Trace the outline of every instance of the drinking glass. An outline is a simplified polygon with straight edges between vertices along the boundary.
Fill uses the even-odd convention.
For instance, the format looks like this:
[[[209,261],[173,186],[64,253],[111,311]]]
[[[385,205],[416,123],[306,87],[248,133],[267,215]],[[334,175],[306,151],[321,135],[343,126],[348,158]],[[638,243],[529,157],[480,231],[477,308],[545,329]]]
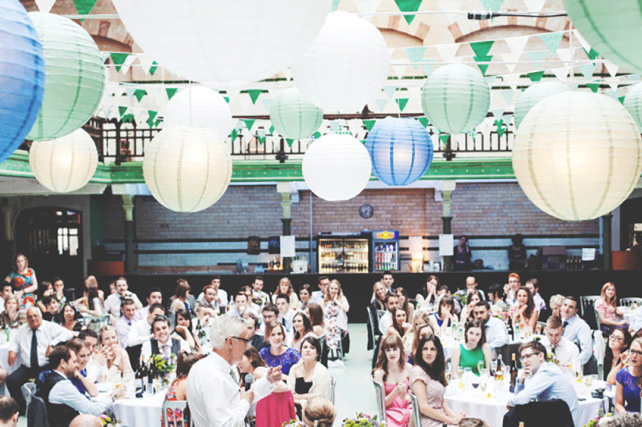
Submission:
[[[487,380],[482,380],[480,383],[480,390],[484,393],[485,393],[487,384]]]
[[[449,383],[450,383],[451,377],[451,372],[446,372],[445,376],[446,378],[446,382]]]
[[[537,324],[536,329],[536,331],[537,335],[541,335],[542,331],[542,327],[541,324]]]
[[[485,362],[483,360],[479,360],[477,366],[477,372],[481,374],[482,371],[484,367]]]

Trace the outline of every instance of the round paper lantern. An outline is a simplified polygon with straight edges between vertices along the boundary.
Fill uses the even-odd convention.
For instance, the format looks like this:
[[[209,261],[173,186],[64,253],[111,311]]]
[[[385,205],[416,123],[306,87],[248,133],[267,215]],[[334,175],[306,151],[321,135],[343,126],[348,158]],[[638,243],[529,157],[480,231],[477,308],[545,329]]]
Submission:
[[[482,75],[477,69],[461,64],[451,64],[442,67],[431,73],[422,88],[421,95],[421,102],[423,111],[433,125],[443,132],[451,134],[470,132],[484,120],[490,105],[490,88]]]
[[[333,12],[327,16],[325,24],[309,49],[303,54],[292,68],[292,73],[296,87],[300,90],[304,97],[317,106],[327,111],[361,111],[363,107],[377,96],[386,82],[390,66],[389,55],[385,41],[377,28],[369,22],[353,14],[342,12]]]
[[[642,83],[639,83],[631,87],[630,87],[624,101],[624,106],[631,115],[638,125],[642,131]]]
[[[551,96],[537,103],[525,117],[515,138],[512,163],[515,174],[522,189],[533,203],[544,212],[561,219],[570,221],[589,220],[607,214],[621,204],[635,188],[642,171],[642,142],[637,125],[625,108],[617,101],[604,95],[573,91]]]
[[[356,196],[366,187],[371,175],[371,161],[367,151],[363,144],[352,136],[331,134],[323,136],[310,145],[304,156],[302,164],[302,172],[305,181],[313,193],[324,200],[333,201],[341,201],[348,200]]]
[[[318,130],[321,125],[323,118],[323,111],[305,99],[297,88],[289,88],[280,93],[270,108],[270,119],[278,133],[288,138],[297,139],[307,138]]]
[[[37,180],[45,187],[55,192],[64,193],[74,191],[85,186],[95,173],[98,162],[98,154],[95,143],[88,133],[82,129],[78,129],[70,134],[56,139],[34,141],[30,148],[29,157],[30,166]]]
[[[164,115],[164,126],[181,125],[192,127],[207,127],[213,129],[223,140],[227,137],[235,126],[229,106],[223,97],[218,93],[206,87],[201,87],[195,86],[183,90],[171,98],[166,107]]]
[[[514,113],[515,127],[518,129],[524,117],[532,107],[540,101],[550,96],[570,90],[569,86],[563,83],[557,82],[541,82],[530,86],[520,96],[515,106]]]
[[[145,182],[155,199],[168,209],[179,212],[195,212],[203,210],[214,204],[225,192],[230,182],[232,173],[232,159],[226,144],[212,129],[187,127],[175,124],[163,130],[147,145],[143,165],[143,171]]]
[[[101,100],[105,82],[104,61],[96,44],[88,33],[80,26],[69,19],[53,14],[30,11],[29,15],[33,22],[42,43],[45,61],[46,77],[45,92],[41,110],[27,138],[34,140],[57,138],[71,133],[86,123],[91,117]]]
[[[642,14],[639,2],[635,0],[623,0],[615,2],[611,2],[600,0],[562,0],[570,19],[581,35],[601,56],[631,72],[642,72],[642,47],[639,42],[642,37]]]
[[[0,1],[0,159],[0,163],[10,156],[21,144],[30,130],[37,116],[42,104],[45,82],[45,70],[41,44],[31,21],[25,9],[18,0]]]
[[[387,117],[382,120],[378,120],[366,137],[366,147],[372,160],[372,172],[380,180],[389,185],[407,185],[421,178],[429,168],[433,158],[433,146],[431,138],[426,129],[417,120],[410,118],[401,118]]]
[[[292,64],[297,57],[307,49],[318,33],[331,7],[331,2],[315,0],[233,0],[156,0],[151,8],[148,0],[113,0],[121,19],[136,43],[161,65],[185,78],[197,81],[211,83],[218,87],[238,86],[270,77]]]

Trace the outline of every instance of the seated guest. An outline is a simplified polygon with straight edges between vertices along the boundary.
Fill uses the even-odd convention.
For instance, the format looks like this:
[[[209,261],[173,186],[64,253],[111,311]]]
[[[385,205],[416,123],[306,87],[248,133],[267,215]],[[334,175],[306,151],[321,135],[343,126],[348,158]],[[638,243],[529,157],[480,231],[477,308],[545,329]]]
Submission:
[[[83,329],[83,325],[78,321],[83,317],[75,308],[72,304],[65,304],[62,310],[61,315],[56,317],[54,320],[62,326],[67,329],[71,331],[76,336]]]
[[[192,306],[190,303],[189,299],[191,288],[189,284],[186,280],[182,279],[177,279],[177,286],[172,301],[171,300],[169,311],[173,313],[180,309],[184,309],[191,312]]]
[[[89,350],[90,352],[90,357],[93,357],[97,353],[98,349],[97,350],[98,334],[93,330],[88,328],[83,330],[79,333],[77,338],[83,341]]]
[[[260,313],[261,308],[262,307],[256,304],[255,304],[252,297],[253,295],[252,287],[248,286],[242,286],[240,290],[240,293],[242,293],[246,295],[247,299],[247,310],[251,311],[256,314]]]
[[[291,309],[289,296],[285,294],[279,294],[276,299],[276,305],[279,312],[277,320],[279,322],[284,326],[289,338],[293,334],[292,323],[293,317],[296,312]]]
[[[530,292],[533,297],[535,308],[540,314],[547,308],[544,300],[539,293],[538,280],[534,278],[526,282],[525,286]]]
[[[488,301],[478,303],[474,310],[476,319],[483,323],[485,332],[486,339],[491,349],[494,350],[509,343],[509,337],[505,323],[499,319],[491,316],[490,305]]]
[[[304,310],[307,308],[308,304],[312,303],[311,298],[311,286],[308,284],[304,284],[299,291],[300,306],[299,308],[300,310]]]
[[[417,302],[418,307],[424,308],[430,311],[436,307],[438,300],[438,289],[441,284],[438,277],[433,275],[429,275],[425,285],[418,293],[415,298]]]
[[[578,346],[580,350],[580,362],[584,366],[584,374],[592,374],[597,373],[597,363],[593,354],[593,342],[591,329],[584,320],[577,315],[578,309],[578,302],[576,297],[572,296],[567,296],[562,306],[561,311],[564,328],[563,336]]]
[[[448,296],[444,296],[439,302],[437,312],[430,317],[430,321],[432,326],[434,330],[447,328],[451,326],[458,321],[457,316],[455,313],[455,305],[452,297]]]
[[[551,315],[553,316],[562,317],[561,312],[561,308],[564,302],[565,298],[563,295],[557,294],[551,297],[549,301],[549,305],[551,310]]]
[[[135,320],[136,312],[135,301],[129,298],[125,298],[121,304],[121,312],[122,314],[114,326],[118,334],[119,339],[122,346],[124,348],[128,347],[128,335],[131,328]]]
[[[642,338],[634,338],[631,345],[627,362],[628,366],[626,366],[619,371],[616,376],[616,385],[615,404],[616,412],[619,414],[626,412],[640,412],[640,397],[641,389],[639,384],[642,379]]]
[[[125,349],[120,344],[117,331],[113,326],[108,325],[101,328],[99,333],[98,344],[99,350],[92,360],[92,364],[98,368],[101,376],[101,382],[112,382],[117,378],[121,378],[124,373],[132,371],[131,363],[128,355]]]
[[[321,339],[325,334],[325,328],[323,310],[321,306],[313,303],[308,306],[308,312],[312,327],[314,333]]]
[[[17,427],[18,420],[19,414],[19,407],[15,400],[8,396],[0,396],[0,427]]]
[[[381,281],[379,281],[374,283],[373,288],[373,293],[374,297],[371,302],[370,305],[374,315],[378,311],[386,311],[385,301],[388,294],[385,287]],[[377,318],[375,315],[375,322]],[[378,331],[378,329],[375,330]]]
[[[177,356],[176,369],[176,378],[170,385],[164,400],[165,402],[170,401],[187,401],[187,380],[189,372],[195,363],[205,357],[203,354],[195,353],[189,353],[184,351],[180,351]],[[175,423],[173,411],[169,410],[168,409],[167,414],[161,413],[161,425],[165,425],[163,420],[166,414],[168,417],[168,423]],[[184,425],[189,425],[189,419],[183,419]]]
[[[307,401],[314,396],[321,396],[330,399],[332,398],[332,388],[331,386],[332,378],[327,368],[319,362],[321,355],[321,342],[315,337],[309,336],[303,339],[301,350],[301,360],[291,368],[287,382],[288,386],[293,392],[294,401],[296,405],[297,412],[297,416],[301,418],[301,408],[305,406]]]
[[[571,365],[575,369],[581,369],[580,356],[578,348],[576,345],[563,336],[564,328],[561,318],[556,316],[552,316],[547,319],[545,330],[545,336],[541,341],[542,345],[547,349],[547,353],[551,354],[560,365]]]
[[[149,310],[146,319],[139,320],[133,323],[127,335],[127,341],[128,347],[132,347],[139,346],[153,338],[152,327],[151,327],[153,320],[157,317],[165,315],[165,307],[158,303],[154,303]]]
[[[49,296],[54,295],[54,291],[53,284],[49,281],[42,281],[39,285],[38,292],[38,296],[36,304],[41,310],[43,314],[47,312],[47,308],[43,301],[45,297]]]
[[[263,291],[264,284],[264,280],[262,276],[256,276],[252,284],[252,299],[255,304],[262,308],[263,307],[270,302],[270,295]]]
[[[434,331],[432,327],[429,323],[430,322],[426,322],[415,326],[412,342],[410,350],[406,352],[408,359],[408,363],[414,364],[415,355],[420,341],[423,338],[429,335],[433,335]]]
[[[59,325],[61,322],[59,321],[60,313],[60,303],[54,295],[50,295],[43,298],[43,303],[48,311],[43,314],[43,320],[48,321],[56,321]]]
[[[294,332],[290,347],[294,349],[300,353],[302,343],[305,338],[309,337],[313,337],[318,338],[314,332],[310,321],[308,317],[303,312],[299,311],[293,316],[293,330]]]
[[[279,313],[278,307],[270,302],[263,307],[262,312],[262,322],[259,329],[259,334],[265,337],[265,326],[273,321],[277,320]]]
[[[247,312],[251,312],[257,314],[253,310],[248,307],[248,299],[247,294],[243,292],[240,292],[235,295],[234,303],[234,307],[230,310],[229,314],[236,316],[241,317]]]
[[[414,306],[409,300],[407,291],[402,287],[397,287],[396,292],[398,299],[397,306],[402,309],[406,312],[406,316],[409,322],[414,316]]]
[[[93,316],[101,316],[105,312],[101,298],[100,298],[97,280],[94,276],[88,276],[85,280],[85,287],[83,292],[83,296],[75,301],[74,304],[81,313]]]
[[[510,273],[508,279],[508,284],[504,285],[504,290],[506,294],[506,299],[509,305],[512,307],[517,305],[517,292],[521,285],[521,279],[518,273]]]
[[[91,353],[85,342],[78,338],[74,338],[67,343],[66,346],[75,353],[77,357],[76,370],[73,377],[70,377],[70,380],[77,389],[83,394],[87,394],[92,397],[98,396],[99,391],[95,383],[88,378],[87,367],[89,361],[91,357]]]
[[[21,413],[24,413],[26,406],[21,390],[22,385],[27,382],[29,378],[37,378],[40,372],[46,369],[49,363],[48,355],[52,348],[59,343],[67,341],[73,337],[72,333],[59,325],[42,319],[42,314],[39,308],[32,306],[27,311],[27,324],[20,327],[16,335],[11,341],[9,346],[8,361],[9,366],[14,366],[19,355],[22,363],[17,369],[8,376],[6,382],[8,390],[18,403],[21,409]]]
[[[264,342],[264,337],[258,333],[259,325],[258,326],[259,321],[257,316],[252,313],[244,313],[243,319],[247,326],[248,334],[248,344],[257,349],[257,351],[261,349],[265,346],[270,346]]]
[[[481,375],[479,368],[481,363],[482,368],[491,368],[492,356],[490,347],[486,340],[483,324],[478,320],[474,320],[466,323],[465,333],[464,338],[465,342],[460,344],[453,349],[451,360],[451,367],[471,368],[473,373],[477,375]],[[457,377],[458,369],[452,369],[455,378]]]
[[[407,427],[410,421],[412,407],[409,392],[409,377],[413,366],[407,362],[402,343],[399,337],[395,335],[390,335],[382,340],[377,362],[373,372],[374,380],[382,385],[385,391],[386,425],[396,427]]]
[[[412,325],[407,322],[406,312],[400,307],[396,307],[391,313],[393,319],[393,323],[388,329],[385,336],[395,335],[399,337],[400,339],[407,334],[407,332],[411,329]]]
[[[54,295],[58,300],[62,308],[66,305],[68,301],[65,290],[65,285],[63,280],[56,276],[53,280]]]
[[[215,313],[219,314],[219,307],[216,300],[216,291],[213,285],[209,284],[204,286],[202,292],[195,301],[195,310],[197,310],[199,306],[204,306],[212,309]]]
[[[119,277],[116,281],[116,293],[108,296],[104,303],[105,312],[110,315],[111,325],[115,324],[118,319],[121,315],[121,303],[126,297],[134,300],[136,309],[142,308],[142,304],[136,295],[128,290],[128,285],[127,280],[123,277]]]
[[[383,337],[386,335],[389,328],[392,326],[393,322],[392,312],[396,309],[398,302],[398,298],[396,294],[388,294],[385,299],[385,312],[379,320],[379,331]]]
[[[515,388],[515,394],[508,399],[508,406],[525,405],[533,400],[542,401],[547,401],[555,399],[561,399],[567,403],[573,418],[575,425],[582,425],[578,420],[578,399],[573,384],[557,365],[546,361],[546,348],[536,340],[520,345],[519,352],[522,360],[523,370],[517,381]],[[530,379],[525,383],[526,378]]]
[[[461,312],[460,318],[462,322],[466,322],[474,320],[474,308],[478,302],[483,301],[482,294],[478,291],[474,290],[468,293],[468,300],[466,306],[464,306]]]
[[[468,276],[465,281],[467,294],[469,295],[476,291],[480,293],[482,300],[486,300],[484,291],[478,288],[478,284],[475,277],[473,276]]]
[[[525,287],[520,287],[516,292],[516,298],[517,302],[516,306],[516,310],[513,315],[512,321],[514,326],[518,325],[523,330],[530,327],[530,331],[535,331],[536,326],[539,313],[535,308],[534,302],[530,291]]]
[[[228,295],[226,291],[220,288],[221,282],[220,276],[214,275],[212,277],[211,284],[215,291],[216,313],[219,314],[225,314],[228,300]]]
[[[79,392],[69,379],[75,376],[77,359],[76,354],[66,346],[60,345],[53,350],[49,357],[53,370],[47,375],[43,384],[36,394],[45,402],[50,427],[67,427],[79,413],[96,415],[97,416],[107,411],[111,406],[116,397],[123,397],[126,391],[125,387],[118,388],[110,398],[91,400]]]
[[[148,314],[149,310],[153,304],[162,304],[162,300],[163,298],[161,290],[157,287],[153,287],[148,290],[148,295],[146,299],[147,305],[137,310],[136,309],[136,313],[135,320],[142,320],[146,319]]]
[[[9,296],[13,295],[13,291],[12,286],[10,283],[2,282],[2,284],[0,284],[0,313],[4,312],[5,308],[5,302],[8,298]]]
[[[202,350],[207,355],[211,349],[208,334],[212,319],[216,316],[214,310],[204,305],[200,305],[196,310],[196,319],[192,321],[195,325],[193,327],[195,338],[198,339]],[[257,321],[257,329],[258,327],[258,319]]]
[[[5,300],[5,309],[0,315],[0,329],[8,328],[12,330],[16,330],[26,323],[26,315],[24,311],[19,309],[19,301],[16,295],[8,295]]]
[[[281,366],[281,370],[285,375],[289,374],[291,367],[300,360],[301,356],[296,350],[289,348],[285,345],[285,328],[279,321],[273,321],[266,325],[266,333],[265,337],[266,341],[270,343],[270,347],[263,348],[260,352],[261,356],[266,363],[268,367],[274,367]]]
[[[322,305],[323,301],[325,298],[325,294],[330,283],[330,279],[324,275],[318,277],[318,286],[319,290],[312,292],[311,298],[313,303],[320,305]]]
[[[422,427],[437,427],[443,424],[457,424],[465,417],[463,413],[456,414],[451,411],[444,398],[447,384],[445,375],[446,365],[442,344],[437,336],[433,335],[422,338],[419,343],[409,381],[412,391],[417,398],[421,419]]]
[[[416,329],[420,326],[424,324],[429,324],[429,314],[424,311],[417,311],[414,315],[410,330],[402,337],[402,341],[404,345],[404,349],[407,356],[411,354],[412,345]]]
[[[281,278],[277,287],[275,291],[272,296],[272,302],[277,305],[277,297],[282,294],[287,295],[288,297],[288,301],[291,307],[299,307],[299,302],[298,298],[288,277]]]
[[[507,312],[510,308],[510,304],[506,300],[506,295],[503,286],[499,284],[494,284],[490,286],[488,293],[488,300],[491,304],[490,308],[491,312],[495,314]]]
[[[179,309],[175,314],[174,329],[172,336],[172,338],[180,339],[186,341],[189,345],[191,351],[197,352],[201,352],[201,348],[199,340],[194,335],[192,331],[192,323],[191,314],[187,311],[183,309]]]
[[[69,427],[103,427],[103,423],[99,417],[89,414],[80,414],[73,419]]]
[[[601,291],[600,297],[595,303],[595,308],[599,315],[599,319],[597,319],[604,337],[608,337],[611,331],[617,327],[628,328],[625,320],[617,320],[615,315],[622,316],[622,312],[617,307],[617,298],[615,285],[611,282],[607,282],[603,287]]]
[[[181,349],[187,352],[191,352],[189,345],[185,340],[173,338],[170,335],[169,319],[165,316],[159,316],[153,320],[152,325],[153,338],[147,341],[142,344],[141,355],[146,360],[153,355],[160,355],[164,359],[169,359],[172,354],[176,355]]]
[[[303,420],[302,420],[306,427],[332,427],[333,424],[336,417],[336,411],[332,403],[326,398],[318,396],[315,396],[309,400],[305,409],[303,412]]]
[[[617,373],[626,366],[626,362],[629,355],[628,350],[632,341],[632,337],[626,329],[614,329],[611,333],[605,351],[604,361],[603,365],[604,377],[608,384],[615,385]]]
[[[602,419],[599,424],[600,427],[642,427],[642,416],[637,413],[622,413],[611,417],[607,417]]]

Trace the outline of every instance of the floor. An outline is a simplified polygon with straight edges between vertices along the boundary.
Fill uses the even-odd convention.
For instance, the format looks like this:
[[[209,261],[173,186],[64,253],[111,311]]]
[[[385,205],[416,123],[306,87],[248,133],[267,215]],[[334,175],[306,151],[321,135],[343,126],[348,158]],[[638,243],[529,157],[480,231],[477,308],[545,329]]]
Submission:
[[[377,407],[370,373],[371,365],[372,351],[367,351],[367,332],[365,324],[350,324],[349,328],[351,343],[350,352],[345,359],[345,369],[331,368],[331,372],[336,381],[335,406],[338,414],[334,425],[341,425],[342,420],[349,417],[354,417],[357,412],[362,412],[372,416],[377,414]],[[26,417],[19,417],[18,427],[27,427]]]

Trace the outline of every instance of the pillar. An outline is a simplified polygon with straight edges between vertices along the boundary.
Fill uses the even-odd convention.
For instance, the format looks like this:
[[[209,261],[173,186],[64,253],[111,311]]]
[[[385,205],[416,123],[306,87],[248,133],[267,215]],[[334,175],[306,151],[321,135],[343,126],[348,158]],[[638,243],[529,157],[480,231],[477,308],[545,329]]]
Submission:
[[[612,270],[612,219],[613,215],[610,213],[601,217],[602,221],[602,241],[604,266],[604,270],[608,271]]]
[[[123,203],[123,208],[125,212],[124,230],[125,238],[125,274],[132,274],[137,266],[134,243],[134,238],[135,234],[133,213],[134,211],[134,196],[130,195],[122,195]]]
[[[451,234],[451,229],[452,215],[451,211],[452,193],[455,189],[456,185],[456,181],[443,181],[441,188],[442,204],[442,234]],[[452,256],[443,256],[443,271],[451,271]]]
[[[281,195],[282,219],[281,217],[282,225],[282,235],[287,236],[291,235],[291,225],[292,221],[291,210],[293,201],[292,192],[293,191],[289,182],[279,182],[277,185],[277,190]],[[282,262],[284,273],[289,273],[291,270],[292,257],[284,257]]]

